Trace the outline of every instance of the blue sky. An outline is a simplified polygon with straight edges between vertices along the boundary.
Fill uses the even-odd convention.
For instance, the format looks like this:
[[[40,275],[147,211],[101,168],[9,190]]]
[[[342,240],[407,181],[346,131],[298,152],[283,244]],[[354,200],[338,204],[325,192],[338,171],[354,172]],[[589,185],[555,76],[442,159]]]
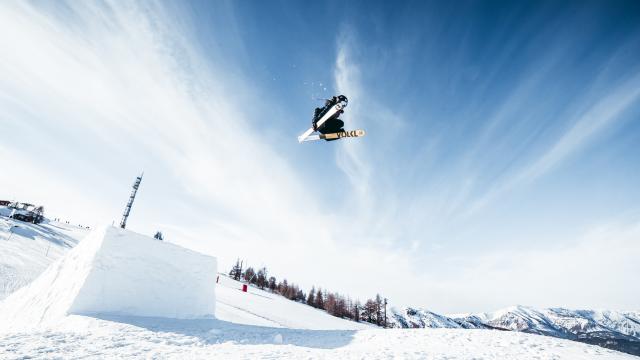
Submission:
[[[512,304],[639,309],[640,289],[634,280],[640,270],[640,145],[640,6],[635,2],[380,2],[206,1],[117,4],[65,2],[0,4],[0,23],[9,30],[0,33],[0,105],[0,157],[6,171],[0,172],[0,197],[43,203],[49,214],[94,226],[118,221],[133,179],[144,168],[145,178],[128,227],[145,234],[160,229],[174,242],[218,256],[223,269],[241,256],[256,266],[268,265],[276,276],[286,275],[305,286],[320,285],[362,298],[381,292],[397,304],[420,306],[443,312],[487,311]],[[298,145],[296,137],[308,127],[317,99],[343,92],[351,100],[344,117],[347,129],[366,128],[365,139]]]

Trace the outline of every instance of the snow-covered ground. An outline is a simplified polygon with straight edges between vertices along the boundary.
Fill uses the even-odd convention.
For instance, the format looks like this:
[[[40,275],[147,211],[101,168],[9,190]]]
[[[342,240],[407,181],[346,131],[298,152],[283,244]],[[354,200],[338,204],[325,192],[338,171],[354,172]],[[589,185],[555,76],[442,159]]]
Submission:
[[[61,325],[54,329],[45,329],[33,332],[17,332],[0,335],[0,358],[94,358],[224,359],[262,359],[266,358],[311,359],[502,359],[638,359],[634,356],[571,341],[521,333],[484,330],[438,329],[303,330],[241,325],[213,319],[191,320],[122,317],[94,318],[71,316]]]
[[[279,295],[258,289],[250,286],[247,293],[241,292],[242,284],[221,274],[216,292],[216,318],[234,323],[284,328],[290,328],[316,330],[355,330],[372,328],[373,325],[355,322],[334,317],[325,312],[309,306],[289,300]]]
[[[88,233],[87,229],[71,225],[55,222],[50,222],[37,225],[19,221],[0,216],[0,300],[5,298],[9,294],[30,282],[43,272],[52,262],[68,252],[73,247]]]
[[[156,250],[141,253],[139,246],[157,247],[156,240],[142,240],[140,235],[119,229],[95,230],[76,249],[57,261],[29,286],[16,292],[0,303],[0,358],[176,358],[222,358],[226,359],[287,358],[373,359],[384,358],[451,359],[631,359],[636,357],[581,343],[544,336],[503,331],[451,329],[382,329],[333,317],[324,312],[271,293],[251,287],[247,293],[241,291],[242,284],[221,274],[214,295],[207,295],[215,305],[215,317],[182,318],[122,315],[121,307],[115,306],[90,315],[78,315],[72,305],[85,286],[95,295],[98,288],[112,302],[119,301],[111,282],[124,280],[116,277],[129,276],[127,289],[135,287],[143,291],[151,286],[145,282],[159,283],[158,274],[175,271],[160,258],[149,255],[144,269],[149,269],[157,261],[154,271],[108,271],[118,265],[110,261],[145,254],[156,254]],[[36,269],[28,261],[31,252],[44,264],[53,261],[53,256],[42,257],[41,252],[50,245],[43,241],[25,245],[22,238],[9,238],[0,250],[16,259],[15,252],[25,248],[22,266],[14,269]],[[189,286],[164,292],[163,297],[152,300],[174,304],[178,298],[194,298],[208,287],[190,279]],[[52,239],[56,239],[66,232],[71,245],[86,234],[70,229],[58,229],[49,224],[40,229],[29,226],[30,233],[53,232]],[[56,281],[65,284],[81,284],[79,291],[55,295],[60,288]],[[100,241],[101,237],[118,235],[120,242]],[[170,252],[181,253],[186,251],[165,243]],[[194,261],[193,268],[206,267],[207,261]],[[68,248],[62,244],[55,254],[59,256],[67,252]],[[90,276],[95,267],[106,267],[99,271],[100,276]],[[133,307],[127,310],[134,314],[145,309]],[[0,237],[10,234],[5,226],[0,231]],[[184,303],[185,307],[196,309],[199,305]],[[97,304],[99,299],[93,295],[91,301]],[[135,241],[136,245],[126,246],[129,241]],[[118,247],[104,246],[105,242]],[[74,277],[84,279],[75,282]],[[58,301],[67,295],[66,301]]]

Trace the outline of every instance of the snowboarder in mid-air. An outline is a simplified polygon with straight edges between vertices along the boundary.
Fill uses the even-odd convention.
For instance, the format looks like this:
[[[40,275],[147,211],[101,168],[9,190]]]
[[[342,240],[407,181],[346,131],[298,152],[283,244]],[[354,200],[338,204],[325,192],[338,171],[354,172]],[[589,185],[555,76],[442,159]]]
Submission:
[[[347,99],[343,94],[338,96],[333,96],[332,98],[325,101],[325,106],[321,108],[319,107],[315,109],[313,118],[312,123],[314,131],[318,131],[323,134],[334,133],[344,131],[343,127],[345,123],[338,117],[344,112],[344,108],[338,111],[331,117],[327,120],[319,127],[318,122],[331,108],[340,102],[348,103]]]
[[[326,100],[324,107],[320,107],[315,109],[311,127],[305,133],[298,137],[299,142],[318,140],[323,139],[327,141],[337,140],[346,137],[359,137],[365,134],[364,130],[345,131],[343,128],[345,122],[338,117],[344,112],[344,109],[348,103],[348,99],[343,95],[338,95]],[[316,131],[320,133],[319,135],[310,135]]]

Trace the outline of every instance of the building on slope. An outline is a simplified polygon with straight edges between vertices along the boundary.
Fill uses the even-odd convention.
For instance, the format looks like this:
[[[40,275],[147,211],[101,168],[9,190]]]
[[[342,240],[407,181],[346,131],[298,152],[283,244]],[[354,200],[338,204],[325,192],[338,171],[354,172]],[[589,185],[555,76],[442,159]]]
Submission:
[[[5,200],[0,200],[0,216],[4,216],[12,218],[24,222],[39,223],[44,220],[44,207],[22,202],[13,202]]]

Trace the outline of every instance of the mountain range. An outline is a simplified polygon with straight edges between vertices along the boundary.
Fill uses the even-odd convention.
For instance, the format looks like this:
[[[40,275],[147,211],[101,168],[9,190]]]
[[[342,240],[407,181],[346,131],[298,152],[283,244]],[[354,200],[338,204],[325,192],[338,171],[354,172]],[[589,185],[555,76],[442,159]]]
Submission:
[[[437,314],[428,310],[409,307],[405,308],[390,308],[390,317],[391,326],[401,328],[449,328],[482,329],[513,331],[549,336],[577,341],[600,346],[640,356],[640,311],[582,310],[573,310],[562,308],[553,308],[537,309],[525,306],[514,306],[493,312],[464,315],[453,315],[449,316]]]

